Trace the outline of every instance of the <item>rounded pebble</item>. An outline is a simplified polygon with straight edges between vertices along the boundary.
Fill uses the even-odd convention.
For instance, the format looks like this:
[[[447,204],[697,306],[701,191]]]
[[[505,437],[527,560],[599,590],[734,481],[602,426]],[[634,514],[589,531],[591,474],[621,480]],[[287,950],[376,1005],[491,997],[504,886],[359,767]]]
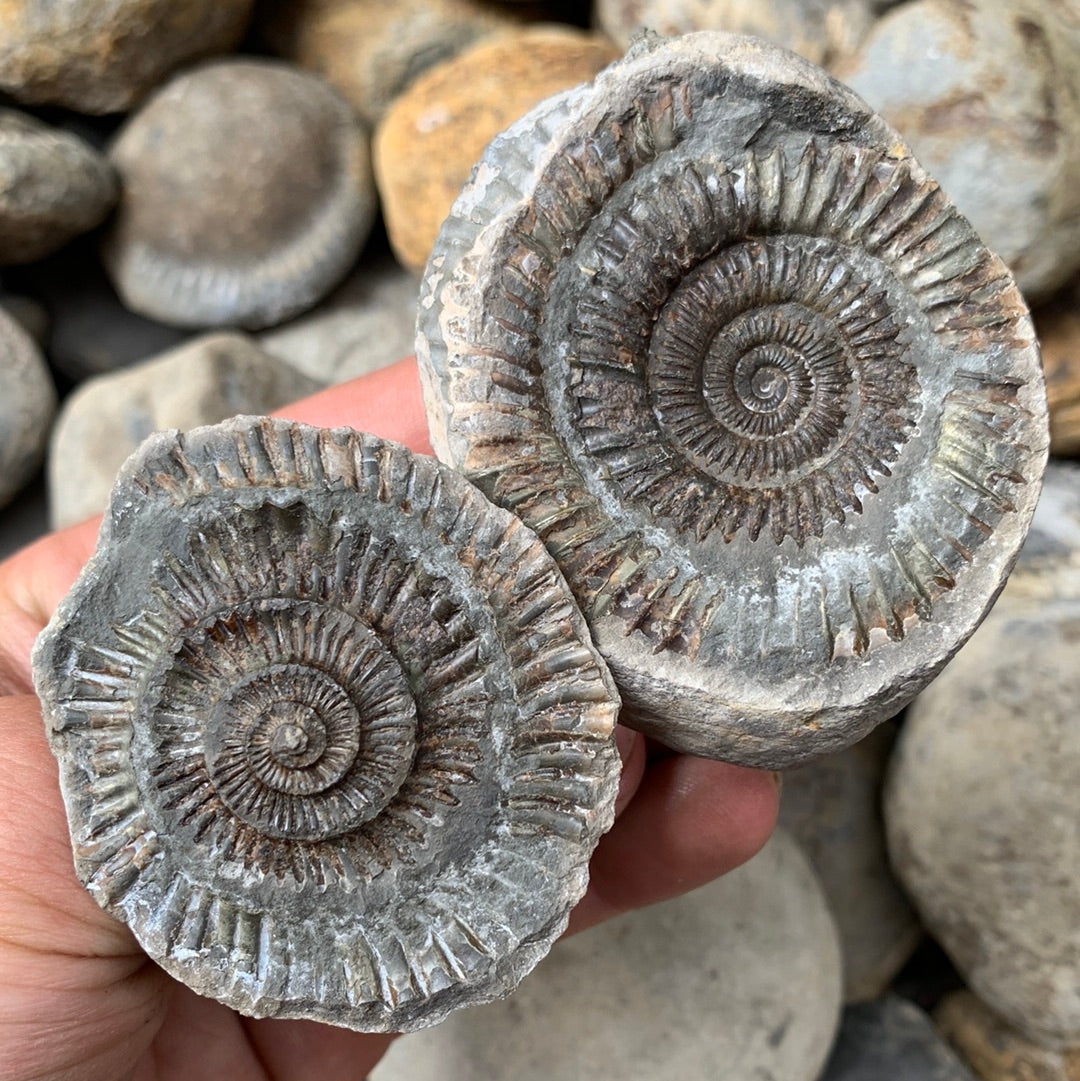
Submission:
[[[170,71],[182,63],[235,47],[245,32],[254,0],[81,0],[58,3],[53,0],[12,0],[0,5],[0,89],[25,103],[62,105],[81,112],[105,113],[129,109]]]
[[[588,80],[619,54],[605,37],[564,27],[544,26],[509,33],[478,43],[423,75],[394,103],[376,132],[374,151],[376,175],[390,242],[400,262],[417,271],[424,266],[442,223],[477,160],[490,140],[544,98]]]
[[[781,830],[751,862],[711,884],[675,900],[634,912],[560,942],[509,1000],[461,1013],[434,1029],[397,1040],[371,1076],[371,1081],[475,1081],[480,1078],[531,1081],[613,1078],[629,1081],[686,1081],[691,1078],[781,1078],[785,1081],[816,1081],[838,1024],[841,987],[839,947],[818,881],[794,841]],[[737,1064],[737,1072],[717,1074],[717,1063]]]
[[[1012,1028],[969,991],[959,991],[946,996],[934,1012],[935,1021],[942,1032],[970,1064],[983,1081],[1080,1081],[1080,1049],[1061,1051],[1045,1049],[1036,1045]]]
[[[914,0],[881,17],[855,55],[836,72],[902,133],[919,159],[973,225],[985,243],[1007,263],[1030,302],[1047,296],[1080,268],[1080,50],[1080,15],[1063,4],[1047,4],[1034,0]]]
[[[259,337],[265,349],[325,386],[363,375],[408,356],[413,353],[418,286],[418,280],[388,256],[372,261],[365,258],[353,274],[318,307],[286,325],[264,333]]]
[[[344,276],[367,238],[376,208],[365,135],[341,97],[317,77],[271,61],[230,60],[211,63],[180,75],[161,88],[121,130],[109,154],[125,185],[123,197],[103,250],[106,267],[124,303],[140,314],[181,326],[238,325],[253,329],[272,325],[312,306]]]
[[[56,391],[42,355],[30,335],[8,312],[0,308],[0,385],[4,389],[0,401],[0,506],[5,505],[34,473],[42,459],[56,407]]]
[[[78,137],[51,127],[33,117],[12,109],[0,109],[0,237],[0,262],[6,265],[26,263],[43,258],[77,235],[100,224],[117,199],[118,189],[115,174],[105,159]]]
[[[892,863],[928,927],[970,986],[984,1001],[1033,1040],[1052,1047],[1080,1043],[1080,814],[1080,729],[1075,720],[1080,684],[1075,648],[1080,628],[1080,559],[1048,556],[1014,574],[990,616],[940,677],[912,704],[894,755],[884,803]]]
[[[324,77],[340,91],[367,124],[374,128],[389,106],[420,74],[486,35],[513,26],[513,12],[476,0],[288,0],[272,8],[262,22],[263,35],[275,50]]]
[[[262,350],[250,337],[236,331],[200,336],[171,351],[120,371],[87,380],[66,399],[55,426],[49,448],[48,479],[51,527],[60,529],[104,510],[119,467],[144,439],[156,431],[173,428],[185,429],[215,423],[235,415],[265,413],[313,392],[319,385]]]
[[[1035,313],[1036,329],[1039,337],[1044,370],[1046,377],[1048,406],[1050,417],[1050,450],[1052,455],[1073,456],[1080,454],[1080,296],[1070,296]]]

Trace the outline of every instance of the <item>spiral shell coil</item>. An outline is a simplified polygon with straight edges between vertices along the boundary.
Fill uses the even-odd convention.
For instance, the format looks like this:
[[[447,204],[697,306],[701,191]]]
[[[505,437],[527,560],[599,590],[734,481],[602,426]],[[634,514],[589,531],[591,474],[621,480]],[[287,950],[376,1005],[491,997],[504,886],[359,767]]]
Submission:
[[[591,84],[547,101],[492,143],[445,224],[422,286],[417,348],[436,451],[536,530],[564,571],[623,693],[626,720],[681,750],[780,768],[850,743],[911,699],[971,633],[1005,579],[1035,504],[1047,445],[1044,393],[1032,325],[1015,283],[888,126],[849,91],[800,58],[754,39],[703,32],[670,41],[645,39]]]
[[[505,994],[545,954],[585,889],[590,852],[611,822],[620,761],[612,739],[618,698],[563,580],[535,536],[453,473],[394,444],[354,433],[248,417],[188,433],[153,436],[123,469],[95,556],[35,648],[35,677],[61,773],[79,875],[101,905],[127,921],[149,956],[191,987],[254,1016],[307,1017],[362,1030],[402,1030],[436,1022],[452,1008]]]

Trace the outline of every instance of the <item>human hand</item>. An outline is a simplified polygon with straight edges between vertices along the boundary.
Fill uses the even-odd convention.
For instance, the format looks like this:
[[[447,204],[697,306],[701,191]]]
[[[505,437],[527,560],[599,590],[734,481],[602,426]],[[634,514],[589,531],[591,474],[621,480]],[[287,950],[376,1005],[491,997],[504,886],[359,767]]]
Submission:
[[[228,1078],[233,1081],[360,1080],[382,1056],[392,1036],[360,1034],[312,1022],[248,1019],[179,985],[145,956],[126,927],[101,910],[76,879],[57,774],[31,681],[29,656],[32,644],[94,548],[97,520],[49,535],[0,565],[0,850],[0,1081],[100,1081]],[[770,774],[664,751],[622,727],[617,736],[624,763],[614,825],[592,856],[590,889],[572,914],[571,932],[619,913],[686,892],[733,868],[756,852],[771,832],[777,809],[777,789]],[[326,426],[350,425],[430,453],[415,364],[407,360],[279,411],[290,419]]]

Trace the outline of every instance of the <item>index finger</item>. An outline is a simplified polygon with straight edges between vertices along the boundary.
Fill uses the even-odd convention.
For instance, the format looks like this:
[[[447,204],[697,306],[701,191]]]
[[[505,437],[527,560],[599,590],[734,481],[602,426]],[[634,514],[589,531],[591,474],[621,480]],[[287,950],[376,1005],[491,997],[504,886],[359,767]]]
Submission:
[[[97,518],[48,534],[0,564],[0,693],[28,693],[31,689],[29,658],[32,644],[94,550],[101,519]],[[385,368],[326,390],[276,411],[276,416],[325,427],[345,425],[403,443],[419,453],[431,453],[415,359],[407,358]]]

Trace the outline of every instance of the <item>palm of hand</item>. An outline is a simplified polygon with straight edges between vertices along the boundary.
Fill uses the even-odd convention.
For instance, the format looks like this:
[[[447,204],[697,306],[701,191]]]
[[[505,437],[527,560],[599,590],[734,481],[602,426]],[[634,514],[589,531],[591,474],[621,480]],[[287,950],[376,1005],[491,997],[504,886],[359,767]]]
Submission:
[[[0,1081],[32,1077],[56,1081],[159,1081],[227,1077],[236,1081],[362,1079],[383,1053],[391,1037],[359,1034],[307,1021],[251,1020],[186,989],[149,961],[126,928],[97,907],[75,876],[56,770],[31,684],[29,648],[93,548],[97,523],[88,523],[47,537],[0,565],[0,724],[4,750],[0,760]],[[776,815],[776,789],[769,775],[681,755],[650,755],[643,738],[620,729],[624,766],[615,825],[594,854],[590,890],[571,917],[574,931],[614,914],[690,890],[744,861],[765,842]],[[349,423],[426,450],[426,436],[414,366],[405,362],[282,411],[293,419],[327,425]]]

